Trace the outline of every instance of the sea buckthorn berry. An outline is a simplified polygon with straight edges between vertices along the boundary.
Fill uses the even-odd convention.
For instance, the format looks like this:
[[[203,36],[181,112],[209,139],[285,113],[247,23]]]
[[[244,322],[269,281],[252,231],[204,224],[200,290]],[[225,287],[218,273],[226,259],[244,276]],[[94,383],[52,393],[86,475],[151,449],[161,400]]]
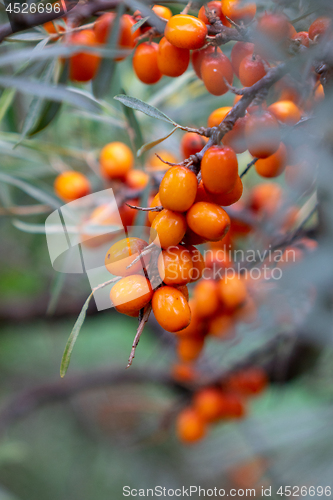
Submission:
[[[191,321],[187,327],[179,331],[175,332],[176,336],[181,338],[186,337],[197,338],[202,339],[204,334],[204,325],[202,319],[198,315],[196,308],[196,303],[192,297],[189,301],[189,305],[191,312]]]
[[[192,53],[191,59],[193,68],[195,72],[199,79],[202,79],[201,70],[201,64],[204,58],[209,55],[215,53],[216,53],[216,47],[212,46],[211,46],[206,47],[206,48],[198,50],[194,50]],[[217,52],[220,53],[222,52],[221,49],[217,48]]]
[[[251,22],[255,16],[256,12],[256,3],[243,2],[242,0],[222,0],[222,11],[225,16],[229,18],[233,21],[239,24],[241,22],[247,24]]]
[[[70,57],[69,62],[70,79],[79,82],[86,82],[94,78],[99,66],[101,58],[97,55],[92,53],[81,52]],[[94,31],[88,29],[75,32],[71,34],[69,42],[72,45],[79,45],[96,46],[98,43]]]
[[[234,317],[224,313],[219,315],[212,318],[209,323],[209,335],[221,339],[226,337],[230,338],[234,336],[236,331],[235,328],[235,324]]]
[[[184,236],[186,231],[187,226],[185,217],[180,213],[165,209],[160,212],[157,215],[154,219],[151,225],[152,230],[151,233],[151,238],[154,242],[157,233],[159,243],[163,249],[167,248],[170,246],[178,245]]]
[[[194,232],[189,228],[187,228],[186,233],[182,241],[186,246],[197,245],[203,244],[207,242],[207,239],[200,236]]]
[[[259,33],[263,35],[267,38],[277,43],[283,40],[289,36],[290,25],[287,18],[284,14],[280,13],[269,13],[265,12],[260,18],[258,22],[257,29]]]
[[[133,209],[126,204],[127,203],[130,205],[134,206],[138,206],[139,202],[139,199],[130,199],[124,204],[119,208],[119,213],[125,229],[128,227],[133,226],[138,212],[136,209]]]
[[[312,23],[309,29],[309,39],[314,40],[316,36],[322,37],[323,35],[332,30],[332,21],[330,18],[326,17],[319,17]]]
[[[164,34],[168,41],[177,47],[191,50],[200,49],[205,43],[206,36],[208,32],[206,25],[199,19],[190,15],[180,14],[172,17],[167,23]]]
[[[56,34],[65,32],[65,27],[62,25],[58,23],[53,21],[50,21],[43,24],[43,27],[49,34],[56,35]],[[54,40],[59,38],[53,38],[53,40]]]
[[[191,272],[191,282],[193,282],[197,281],[202,277],[205,267],[205,260],[203,256],[200,252],[196,247],[191,245],[187,247],[188,251],[190,252],[193,268]]]
[[[190,53],[188,49],[181,48],[177,47],[168,41],[164,36],[160,41],[158,45],[157,62],[159,70],[163,75],[171,77],[177,77],[182,75],[187,69],[189,64],[190,58]]]
[[[160,276],[166,285],[182,285],[191,282],[193,265],[190,252],[184,247],[179,245],[171,246],[161,252],[158,258],[158,269]]]
[[[209,423],[216,422],[221,416],[222,395],[221,391],[217,388],[212,387],[202,389],[195,394],[193,400],[193,404],[194,408],[198,414],[205,422]]]
[[[244,280],[236,275],[225,275],[223,279],[218,283],[219,289],[219,295],[222,302],[228,309],[234,309],[244,303],[247,297],[247,289]]]
[[[161,78],[162,74],[158,66],[158,44],[153,42],[151,43],[143,42],[136,48],[134,54],[132,62],[134,70],[138,79],[142,82],[146,84],[154,84],[158,82]]]
[[[207,3],[207,7],[210,12],[216,17],[219,18],[224,26],[230,27],[231,25],[227,20],[223,14],[222,12],[221,1],[211,1]],[[204,22],[206,24],[210,24],[208,19],[206,15],[205,6],[204,4],[200,9],[198,14],[198,18]]]
[[[196,176],[192,171],[185,167],[181,166],[173,166],[165,174],[160,185],[159,192],[159,196],[163,207],[173,211],[184,212],[188,210],[193,204],[196,196],[198,183]]]
[[[136,30],[132,33],[132,27],[134,26],[135,22],[132,16],[126,14],[121,16],[120,25],[120,32],[118,38],[118,45],[120,49],[133,49],[136,43],[136,39],[140,34],[140,30]],[[110,31],[113,29],[114,22],[116,17],[116,13],[105,13],[97,20],[94,26],[94,29],[98,42],[103,44],[108,41]],[[124,59],[124,57],[120,57],[115,60],[120,61]]]
[[[258,367],[253,367],[242,370],[230,376],[227,381],[226,385],[229,391],[236,392],[245,396],[252,396],[257,395],[263,392],[266,388],[268,384],[268,378],[264,370]]]
[[[144,189],[148,183],[149,179],[149,175],[141,170],[137,169],[133,169],[128,172],[125,179],[125,182],[128,187],[132,189],[139,190]]]
[[[160,5],[153,5],[152,10],[155,14],[163,19],[168,20],[172,17],[172,13],[171,11],[168,7]]]
[[[205,202],[198,202],[193,205],[187,213],[186,219],[190,229],[203,238],[212,241],[218,241],[227,233],[230,227],[230,219],[227,213],[219,206],[213,203]]]
[[[202,181],[207,191],[214,194],[224,194],[230,192],[235,185],[238,174],[238,164],[237,157],[232,148],[225,146],[212,146],[204,153],[201,164]]]
[[[176,350],[177,350],[177,354],[180,360],[184,362],[188,362],[196,360],[200,355],[203,349],[204,345],[204,337],[185,337],[179,339]]]
[[[220,304],[218,293],[218,284],[212,279],[206,279],[201,281],[195,286],[194,293],[194,298],[197,315],[201,318],[207,318],[213,315],[218,311]]]
[[[209,115],[207,122],[207,126],[211,128],[220,125],[220,124],[232,109],[232,107],[227,106],[229,107],[222,107],[215,110]]]
[[[178,158],[173,154],[168,151],[164,150],[158,150],[148,158],[146,170],[167,170],[171,167],[170,166],[159,159],[158,156],[159,156],[164,160],[170,163],[178,163]]]
[[[293,101],[289,100],[281,100],[272,104],[268,107],[268,111],[271,113],[281,122],[291,126],[299,122],[301,118],[301,112],[297,105]]]
[[[152,299],[152,309],[157,321],[164,330],[171,332],[175,332],[184,329],[190,324],[191,316],[191,311],[187,301],[183,294],[175,288],[170,286],[165,286],[156,290]]]
[[[245,134],[249,152],[253,157],[266,158],[276,152],[280,144],[280,128],[275,116],[266,111],[265,112],[254,114],[249,116],[246,122],[245,129]]]
[[[236,393],[230,392],[224,392],[223,395],[223,399],[221,407],[221,417],[228,419],[240,419],[244,417],[246,413],[246,409],[243,401],[240,395]]]
[[[270,178],[279,176],[285,169],[287,165],[287,157],[288,159],[287,150],[285,146],[281,141],[281,143],[278,150],[272,155],[264,159],[260,159],[256,162],[255,167],[257,173],[263,177]]]
[[[249,203],[250,207],[253,211],[261,213],[265,213],[268,215],[272,215],[278,208],[282,200],[282,188],[277,184],[269,182],[270,183],[265,183],[256,185],[252,190],[250,194],[250,198]]]
[[[88,219],[84,222],[80,228],[80,241],[85,247],[92,248],[96,248],[112,240],[117,236],[117,232],[106,232],[102,229],[100,233],[96,234],[89,231],[92,226],[113,226],[123,232],[123,224],[118,212],[118,209],[108,204],[104,204],[95,208]]]
[[[233,81],[233,71],[231,63],[227,56],[224,55],[221,50],[221,52],[212,53],[204,56],[201,63],[201,73],[202,79],[207,90],[213,95],[219,96],[225,94],[229,89],[225,82],[225,80],[231,85]]]
[[[67,171],[57,176],[54,184],[54,188],[57,196],[67,202],[72,201],[90,194],[91,190],[90,184],[86,176],[79,172],[71,171]]]
[[[176,381],[183,382],[193,382],[197,378],[197,374],[195,369],[191,364],[183,363],[176,363],[178,364],[174,364],[171,368],[171,375]]]
[[[228,206],[232,205],[238,201],[241,197],[243,192],[243,184],[241,179],[238,175],[235,185],[229,193],[221,194],[211,195],[211,201],[212,201],[217,204],[223,206]]]
[[[113,142],[106,145],[101,151],[99,160],[100,162],[102,175],[110,179],[125,178],[129,171],[133,168],[134,164],[134,157],[132,152],[130,148],[125,144],[121,142]]]
[[[206,433],[206,426],[204,422],[194,409],[189,408],[185,409],[178,415],[176,423],[176,429],[177,435],[180,441],[187,444],[193,443],[199,441],[205,437]]]
[[[187,302],[189,302],[189,294],[188,287],[185,285],[178,285],[174,287],[181,292],[184,296]]]
[[[262,58],[259,56],[247,55],[241,62],[239,68],[239,77],[241,84],[245,87],[250,87],[266,75],[266,70]]]
[[[296,33],[292,36],[293,39],[298,41],[303,45],[308,48],[309,46],[309,33],[305,31],[300,32]]]
[[[158,192],[153,199],[150,205],[150,207],[154,207],[161,206],[161,203]],[[148,214],[148,219],[150,224],[151,224],[159,213],[160,212],[154,211],[149,211]]]
[[[132,275],[120,279],[111,289],[110,296],[112,302],[118,312],[125,314],[135,313],[147,305],[153,297],[153,291],[149,281],[143,275]]]
[[[183,156],[185,159],[192,155],[194,155],[202,150],[205,145],[207,141],[204,137],[197,134],[193,132],[188,132],[183,135],[180,146]]]
[[[130,268],[126,269],[142,252],[148,245],[145,241],[139,238],[129,237],[117,242],[108,249],[105,258],[105,265],[107,270],[112,274],[118,276],[128,276],[139,273],[149,262],[150,258],[150,254],[144,256]]]
[[[236,43],[233,47],[231,53],[231,61],[234,72],[239,79],[239,68],[241,63],[244,58],[248,56],[252,56],[254,49],[254,45],[253,43],[245,42],[236,42]]]
[[[236,154],[241,154],[247,150],[247,145],[245,135],[245,127],[247,119],[247,114],[246,116],[238,118],[232,130],[226,133],[223,138],[223,144],[232,148]]]
[[[200,201],[211,202],[211,197],[210,193],[207,192],[202,181],[203,180],[201,180],[198,185],[197,195],[196,196],[195,203],[196,203]]]

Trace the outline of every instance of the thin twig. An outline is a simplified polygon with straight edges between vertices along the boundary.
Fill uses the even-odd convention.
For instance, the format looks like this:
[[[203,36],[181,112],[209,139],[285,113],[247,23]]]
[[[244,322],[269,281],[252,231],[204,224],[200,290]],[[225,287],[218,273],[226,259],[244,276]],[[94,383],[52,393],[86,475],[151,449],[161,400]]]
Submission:
[[[255,164],[258,160],[258,158],[254,158],[247,166],[241,174],[240,177],[241,179],[246,175],[253,165],[255,165]]]
[[[139,341],[144,329],[144,327],[149,318],[152,309],[151,304],[148,304],[145,309],[143,316],[138,328],[132,345],[132,349],[129,357],[128,364],[126,368],[129,368],[132,364],[133,360],[135,356],[136,348],[139,342]]]
[[[144,211],[159,212],[163,210],[165,208],[162,206],[151,207],[147,207],[143,208],[143,207],[136,206],[126,203],[127,206],[133,209],[139,210],[140,211]]]
[[[129,269],[140,260],[141,260],[142,257],[149,254],[154,248],[157,248],[153,241],[141,252],[140,253],[137,258],[136,258],[125,268],[128,269]]]

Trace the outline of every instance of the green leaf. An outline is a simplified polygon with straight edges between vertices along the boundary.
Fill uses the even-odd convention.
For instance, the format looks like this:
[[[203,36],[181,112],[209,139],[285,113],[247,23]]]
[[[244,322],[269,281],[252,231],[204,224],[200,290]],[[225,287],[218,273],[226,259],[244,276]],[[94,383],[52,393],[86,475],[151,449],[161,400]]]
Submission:
[[[138,121],[132,108],[126,107],[128,106],[123,105],[123,108],[127,123],[134,135],[133,139],[135,151],[139,150],[139,149],[144,141],[140,125]],[[125,95],[126,95],[124,90],[122,90],[124,94]]]
[[[149,16],[145,17],[144,17],[141,19],[131,27],[131,32],[133,33],[143,25],[149,18]]]
[[[77,319],[67,342],[63,355],[61,362],[60,371],[60,375],[63,379],[67,371],[70,362],[71,354],[85,319],[87,310],[91,299],[93,296],[93,291],[88,297]]]
[[[145,144],[137,151],[137,157],[139,157],[144,153],[162,142],[171,136],[178,128],[177,125],[169,134],[161,138]]]
[[[99,67],[98,72],[92,83],[93,91],[94,95],[99,98],[104,97],[108,91],[111,85],[112,78],[115,72],[116,68],[116,63],[115,59],[110,61],[104,57],[101,62]],[[109,36],[106,47],[112,50],[117,50],[118,41],[120,30],[120,20],[125,11],[125,7],[124,3],[120,3],[117,9],[117,13],[111,30]]]
[[[56,209],[58,209],[61,205],[59,201],[55,198],[41,189],[38,188],[20,179],[10,175],[0,172],[0,181],[17,187],[26,193],[33,198]]]
[[[176,127],[178,125],[170,118],[162,112],[156,108],[148,104],[141,100],[134,97],[123,95],[118,95],[113,98],[119,101],[124,105],[130,108],[140,111],[149,116],[158,119],[172,124]]]
[[[28,33],[23,33],[14,35],[6,38],[7,43],[8,42],[33,42],[38,41],[49,38],[49,36],[46,32],[45,34],[34,32],[26,32]]]
[[[1,122],[5,115],[8,109],[12,103],[14,99],[16,92],[16,90],[11,88],[6,88],[2,93],[0,100],[0,122]]]

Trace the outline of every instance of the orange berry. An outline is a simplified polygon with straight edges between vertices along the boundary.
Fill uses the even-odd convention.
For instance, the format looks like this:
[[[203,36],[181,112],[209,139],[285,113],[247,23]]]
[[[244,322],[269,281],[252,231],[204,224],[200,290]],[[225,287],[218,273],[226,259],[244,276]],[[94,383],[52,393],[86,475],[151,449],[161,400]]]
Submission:
[[[193,265],[190,252],[184,247],[179,245],[171,246],[161,252],[158,258],[158,270],[161,278],[166,285],[181,285],[189,283],[191,281],[192,275]]]
[[[50,21],[43,24],[43,28],[50,34],[55,35],[59,33],[65,32],[65,27],[62,25],[53,21]],[[59,38],[53,38],[54,40]]]
[[[225,82],[225,80],[231,85],[233,81],[233,71],[231,63],[227,56],[220,51],[215,53],[207,54],[203,57],[201,64],[201,73],[202,79],[207,90],[213,95],[219,96],[225,94],[229,89]]]
[[[112,142],[103,147],[99,159],[101,167],[101,172],[104,177],[111,179],[124,178],[133,167],[134,165],[134,157],[132,152],[130,148],[125,144],[121,142]]]
[[[193,204],[196,196],[198,183],[196,176],[192,171],[185,167],[181,166],[173,166],[165,174],[160,185],[159,194],[162,206],[167,209],[175,211],[184,212],[188,210]]]
[[[207,240],[216,241],[221,239],[228,231],[230,227],[230,219],[227,213],[220,207],[214,203],[204,202],[198,202],[193,205],[187,213],[186,219],[190,229],[200,236]]]
[[[201,48],[205,44],[206,36],[208,31],[206,25],[199,19],[190,15],[180,14],[172,17],[167,23],[164,34],[168,41],[177,47],[192,50]]]
[[[165,331],[174,332],[181,330],[189,325],[191,318],[191,311],[187,301],[183,294],[175,288],[170,286],[163,286],[155,291],[152,300],[152,307],[156,320]]]
[[[211,202],[211,196],[206,190],[202,181],[202,179],[198,185],[197,195],[196,196],[195,203],[200,201]]]
[[[195,49],[192,53],[191,59],[193,68],[195,72],[199,79],[202,79],[201,70],[201,65],[204,58],[208,55],[212,54],[216,52],[216,47],[212,46],[209,46],[204,49],[196,50]],[[217,52],[221,54],[221,49],[217,48]]]
[[[134,71],[135,71],[136,75],[140,81],[146,84],[154,84],[158,82],[161,78],[162,74],[158,66],[158,44],[153,42],[149,43],[147,42],[143,42],[136,48],[134,54],[132,62]]]
[[[230,24],[225,17],[222,12],[221,1],[211,1],[207,3],[207,5],[208,9],[218,18],[222,21],[223,25],[228,27],[232,26]],[[205,11],[205,5],[203,5],[200,9],[198,14],[198,18],[204,22],[206,24],[210,24]]]
[[[172,13],[170,9],[168,7],[160,5],[153,5],[152,10],[156,15],[166,20],[168,20],[172,17]]]
[[[155,240],[157,234],[159,241],[159,243],[164,249],[178,244],[181,241],[185,234],[187,225],[185,217],[180,213],[164,209],[156,215],[151,225],[151,240]],[[158,244],[158,241],[155,242]]]
[[[204,337],[185,337],[179,339],[177,346],[177,354],[181,361],[186,362],[193,361],[199,357],[203,349],[204,345]]]
[[[300,32],[296,33],[291,37],[295,40],[298,40],[301,44],[308,48],[309,46],[309,33],[305,31]]]
[[[228,309],[234,309],[244,303],[247,297],[247,289],[244,280],[236,275],[229,276],[227,275],[218,283],[219,291],[219,295],[222,302]]]
[[[184,409],[178,416],[176,423],[176,429],[177,435],[180,441],[187,444],[195,442],[200,440],[204,438],[206,433],[206,427],[204,422],[199,416],[195,410],[191,408]]]
[[[159,194],[157,193],[150,204],[150,207],[154,207],[161,206],[161,202],[159,196]],[[150,211],[148,213],[148,219],[150,224],[151,224],[159,213],[160,212]]]
[[[187,69],[189,64],[190,58],[190,54],[189,50],[185,48],[181,48],[177,47],[168,41],[166,37],[164,37],[159,41],[158,47],[157,62],[159,70],[162,74],[171,77],[177,77],[182,75]]]
[[[131,15],[126,14],[121,17],[120,24],[120,30],[118,38],[118,45],[120,49],[133,49],[136,43],[136,39],[140,34],[140,30],[136,30],[132,33],[132,28],[136,22]],[[96,36],[98,42],[103,44],[108,41],[110,31],[113,29],[114,22],[116,17],[116,13],[105,13],[97,20],[94,26],[94,29]],[[122,57],[115,59],[119,61],[123,60],[126,57]]]
[[[153,297],[153,291],[149,281],[143,275],[130,275],[119,280],[112,288],[110,294],[111,300],[117,311],[124,314],[135,313],[147,305]]]
[[[290,29],[290,24],[287,18],[284,14],[280,13],[269,13],[265,12],[260,18],[258,22],[257,28],[258,32],[270,40],[274,41],[276,43],[280,42],[288,37]]]
[[[210,423],[215,422],[220,418],[221,414],[222,395],[221,391],[217,388],[213,387],[202,389],[195,394],[193,400],[193,405],[198,415],[202,418],[204,422]]]
[[[245,417],[246,411],[243,400],[241,398],[237,393],[229,392],[224,392],[221,407],[221,417],[226,418],[235,419],[239,419]]]
[[[245,127],[245,134],[248,147],[250,153],[253,157],[266,158],[276,152],[280,144],[280,127],[275,117],[270,113],[266,111],[261,113],[250,115],[247,119]]]
[[[241,62],[239,68],[239,77],[241,84],[245,87],[250,87],[266,75],[266,70],[261,57],[259,56],[247,55]]]
[[[203,339],[204,327],[202,320],[198,315],[195,302],[192,297],[189,301],[189,305],[191,312],[191,320],[188,326],[180,331],[176,332],[177,337],[189,337]]]
[[[254,45],[253,43],[245,42],[236,42],[236,43],[233,47],[231,53],[231,61],[234,72],[239,79],[239,68],[242,61],[246,56],[252,56],[254,49]]]
[[[257,173],[263,177],[270,178],[279,176],[285,169],[287,165],[287,158],[288,158],[286,146],[281,142],[278,150],[272,155],[264,159],[260,159],[256,162],[255,167]]]
[[[238,175],[238,164],[237,157],[233,149],[227,146],[212,146],[204,153],[201,164],[202,181],[207,191],[214,194],[225,194],[231,191],[235,185]]]
[[[67,202],[72,201],[90,194],[91,190],[90,184],[86,176],[79,172],[71,171],[67,171],[57,176],[54,184],[54,188],[57,196]]]
[[[228,390],[233,392],[237,392],[245,396],[251,396],[259,394],[263,392],[266,388],[268,384],[268,379],[266,374],[264,370],[258,367],[254,367],[252,368],[248,368],[231,375],[228,379],[226,383]]]
[[[229,338],[235,334],[235,322],[233,317],[227,314],[223,313],[219,315],[214,317],[210,320],[209,327],[209,335],[210,335],[216,338],[225,338],[227,335]]]
[[[126,185],[130,188],[132,189],[139,190],[143,190],[146,186],[148,183],[149,179],[149,175],[141,170],[137,169],[131,169],[127,174],[125,180]]]
[[[308,35],[311,40],[314,40],[316,36],[322,37],[325,34],[331,31],[332,29],[332,21],[330,18],[326,17],[319,17],[312,23],[309,29]]]
[[[127,266],[131,264],[142,252],[149,244],[140,238],[128,237],[117,242],[108,249],[105,258],[105,265],[108,271],[115,276],[129,276],[133,274],[138,274],[148,263],[150,259],[150,254],[143,256],[141,260],[134,264],[131,268],[127,269]]]
[[[272,114],[281,122],[291,126],[299,122],[301,118],[301,112],[297,105],[293,101],[289,100],[281,100],[272,104],[268,107],[268,111]]]
[[[123,230],[123,224],[119,217],[118,208],[108,204],[104,204],[95,208],[88,219],[84,222],[80,228],[80,240],[85,247],[92,248],[96,248],[111,240],[117,236],[116,232],[109,233],[102,230],[100,234],[89,232],[89,228],[92,226],[113,226],[117,228],[121,231]]]
[[[206,143],[207,139],[193,132],[188,132],[183,135],[180,146],[183,156],[185,159],[192,155],[194,155],[202,150]]]
[[[189,294],[188,287],[185,285],[178,285],[174,287],[181,292],[184,296],[187,302],[189,302]]]
[[[256,12],[256,4],[254,3],[243,2],[242,0],[222,0],[222,11],[225,16],[229,18],[233,21],[237,23],[244,22],[242,23],[247,24],[251,22],[255,16]]]
[[[243,191],[243,184],[241,179],[238,175],[235,185],[229,193],[221,194],[211,195],[211,201],[219,205],[224,206],[229,206],[235,203],[241,198]],[[261,160],[264,161],[266,160]]]
[[[255,186],[252,190],[250,196],[250,208],[256,212],[265,213],[271,215],[277,210],[281,202],[282,198],[282,188],[278,184],[272,183],[264,183]]]
[[[207,318],[213,315],[218,311],[220,304],[218,293],[218,285],[214,280],[210,279],[209,280],[205,279],[200,281],[195,287],[194,292],[194,298],[197,315],[201,318]]]
[[[181,363],[177,363],[172,366],[171,370],[171,374],[174,379],[179,382],[192,382],[197,378],[197,374],[195,370],[191,364]]]
[[[82,82],[86,82],[94,78],[99,66],[101,58],[97,55],[92,53],[80,52],[70,57],[69,62],[70,79],[73,81]],[[69,41],[70,45],[79,45],[96,46],[98,43],[94,31],[88,29],[75,32],[71,34]]]
[[[126,230],[126,228],[134,225],[135,219],[137,215],[137,210],[132,208],[125,204],[123,204],[119,209],[119,213],[124,226]],[[139,199],[129,199],[131,200],[127,200],[127,203],[131,205],[136,206],[139,204]]]
[[[214,127],[220,125],[220,124],[232,109],[232,107],[227,106],[229,107],[222,107],[215,110],[209,115],[207,122],[207,126],[210,127]]]
[[[171,167],[170,166],[160,160],[156,155],[157,154],[164,160],[169,162],[170,163],[178,163],[178,158],[168,151],[164,150],[157,150],[156,153],[152,154],[148,159],[147,164],[147,170],[167,170]]]

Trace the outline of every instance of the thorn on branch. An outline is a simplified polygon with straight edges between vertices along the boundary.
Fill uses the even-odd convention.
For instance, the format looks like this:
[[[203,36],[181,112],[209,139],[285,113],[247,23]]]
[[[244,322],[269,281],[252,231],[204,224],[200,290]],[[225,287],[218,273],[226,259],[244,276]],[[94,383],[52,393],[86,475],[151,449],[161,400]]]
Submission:
[[[148,304],[144,309],[144,310],[141,321],[140,322],[132,345],[132,349],[129,358],[128,363],[126,368],[129,368],[132,364],[133,360],[135,356],[136,349],[144,329],[144,327],[149,318],[152,309],[151,304]],[[140,310],[140,314],[142,314],[141,312]]]
[[[241,179],[246,175],[253,165],[255,165],[255,164],[258,160],[258,158],[254,158],[247,166],[241,174],[240,177]]]
[[[132,209],[138,210],[141,211],[146,211],[159,212],[163,210],[164,208],[163,206],[149,207],[142,207],[136,206],[126,203],[126,205]]]

